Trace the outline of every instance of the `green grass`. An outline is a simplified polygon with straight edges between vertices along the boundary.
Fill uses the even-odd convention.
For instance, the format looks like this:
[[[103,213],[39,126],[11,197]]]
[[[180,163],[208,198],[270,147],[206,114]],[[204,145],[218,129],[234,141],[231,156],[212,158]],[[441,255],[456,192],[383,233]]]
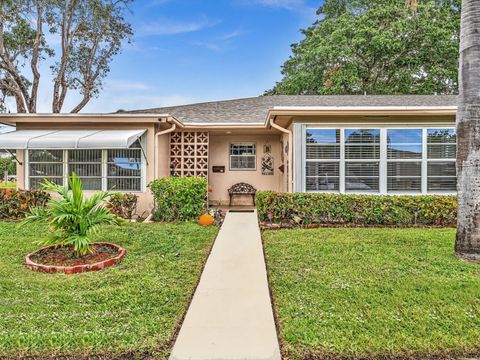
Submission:
[[[170,224],[128,224],[121,227],[108,227],[103,230],[98,241],[111,241],[126,248],[127,256],[117,266],[100,271],[73,275],[58,274],[54,275],[30,271],[23,266],[23,256],[37,248],[32,242],[45,237],[49,230],[42,226],[30,226],[18,229],[14,223],[0,223],[0,358],[21,356],[50,357],[61,354],[79,357],[95,354],[117,356],[128,353],[139,354],[146,352],[162,358],[167,356],[172,336],[187,307],[204,262],[216,233],[216,227],[204,228],[192,223]]]
[[[290,359],[356,356],[354,357],[409,356],[422,357],[436,354],[445,355],[480,354],[480,265],[465,262],[455,258],[453,250],[455,229],[394,229],[336,228],[311,230],[286,230],[264,233],[265,249],[269,270],[269,275],[284,351]]]
[[[16,187],[16,182],[0,182],[0,189],[15,189]]]

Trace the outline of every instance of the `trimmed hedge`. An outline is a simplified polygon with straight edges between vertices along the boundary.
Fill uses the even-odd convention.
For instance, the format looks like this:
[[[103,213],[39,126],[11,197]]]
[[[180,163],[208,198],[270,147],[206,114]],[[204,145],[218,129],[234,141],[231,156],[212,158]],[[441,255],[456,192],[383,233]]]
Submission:
[[[257,192],[256,204],[261,221],[270,221],[274,223],[288,223],[302,225],[306,225],[314,223],[322,225],[353,225],[404,226],[455,226],[457,217],[457,196],[430,195],[426,196],[394,196],[309,193],[280,193],[268,191]]]
[[[31,207],[44,207],[50,199],[50,195],[46,192],[42,190],[28,191],[20,191],[9,189],[2,189],[0,192],[0,220],[16,220],[24,218],[28,214]]]
[[[208,184],[205,178],[191,177],[170,177],[155,180],[149,184],[155,200],[155,207],[153,213],[153,219],[157,221],[180,221],[195,220],[206,210],[207,204],[207,190]]]

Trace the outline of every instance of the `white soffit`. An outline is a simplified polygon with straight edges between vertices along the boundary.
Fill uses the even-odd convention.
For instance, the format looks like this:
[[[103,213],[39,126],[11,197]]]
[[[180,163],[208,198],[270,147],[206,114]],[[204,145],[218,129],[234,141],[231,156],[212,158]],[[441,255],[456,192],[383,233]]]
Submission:
[[[146,129],[138,130],[21,130],[3,134],[0,134],[0,148],[7,149],[95,149],[118,148],[128,148],[140,137],[146,132]]]

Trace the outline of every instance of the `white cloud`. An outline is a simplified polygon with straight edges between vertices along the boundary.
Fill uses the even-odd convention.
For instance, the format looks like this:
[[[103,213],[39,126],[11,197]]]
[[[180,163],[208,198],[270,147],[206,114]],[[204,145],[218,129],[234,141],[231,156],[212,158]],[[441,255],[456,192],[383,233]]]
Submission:
[[[240,2],[244,4],[265,6],[266,7],[281,9],[301,14],[306,20],[310,22],[316,18],[316,12],[317,8],[312,7],[307,4],[305,0],[240,0]]]
[[[257,0],[258,3],[262,5],[272,7],[283,8],[289,10],[296,10],[298,9],[306,6],[305,2],[302,0]]]
[[[196,41],[192,42],[193,45],[201,47],[217,52],[223,51],[226,47],[232,43],[234,39],[244,34],[244,32],[240,30],[236,30],[217,36],[212,39],[208,41]]]
[[[137,34],[141,36],[162,35],[172,35],[199,31],[208,28],[213,27],[221,22],[218,20],[213,20],[203,17],[194,21],[179,21],[168,19],[158,19],[157,21],[148,23],[144,23],[140,25]]]

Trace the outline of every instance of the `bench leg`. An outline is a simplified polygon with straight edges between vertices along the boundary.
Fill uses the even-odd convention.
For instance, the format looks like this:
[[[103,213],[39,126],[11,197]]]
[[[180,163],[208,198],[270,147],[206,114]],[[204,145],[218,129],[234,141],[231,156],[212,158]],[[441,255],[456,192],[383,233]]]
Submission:
[[[229,198],[229,206],[232,206],[232,196],[230,193]]]

